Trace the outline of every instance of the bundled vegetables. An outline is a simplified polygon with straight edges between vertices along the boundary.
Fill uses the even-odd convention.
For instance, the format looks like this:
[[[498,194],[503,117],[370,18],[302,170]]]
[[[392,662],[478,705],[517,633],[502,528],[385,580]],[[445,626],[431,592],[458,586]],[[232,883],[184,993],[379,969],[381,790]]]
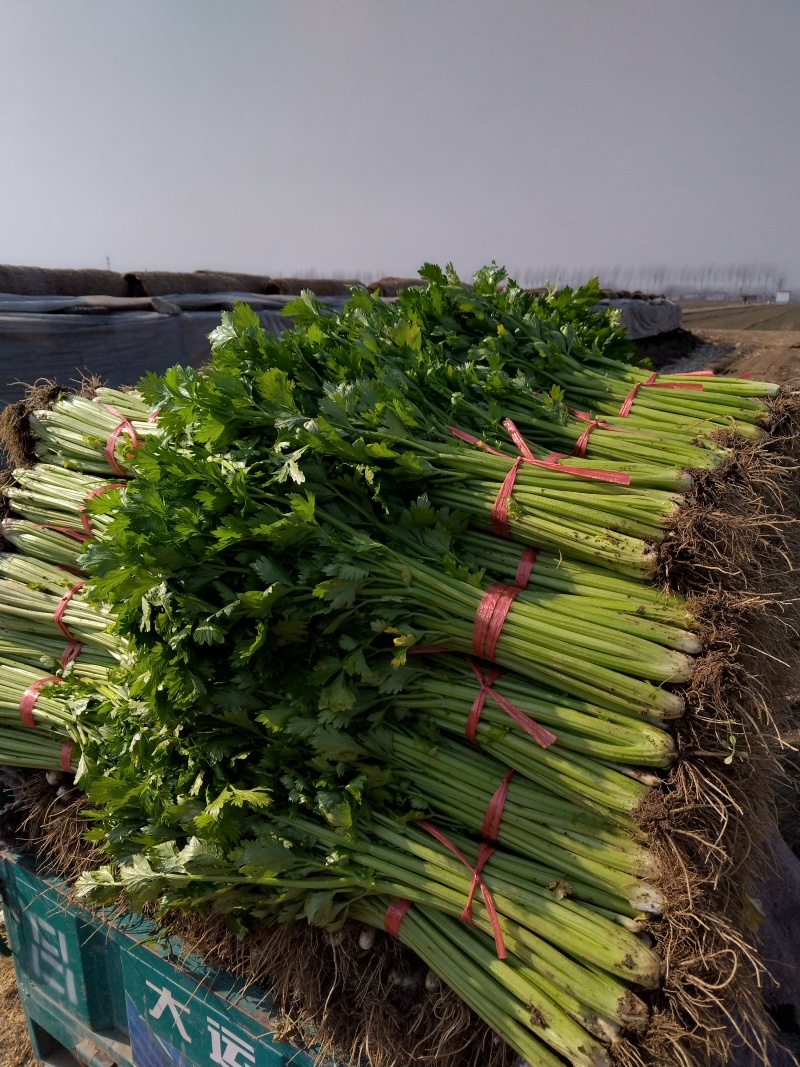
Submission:
[[[671,833],[670,798],[683,790],[692,731],[714,744],[702,757],[735,773],[732,711],[720,679],[738,671],[731,653],[709,644],[708,606],[684,595],[706,582],[707,563],[674,534],[715,479],[726,479],[741,450],[765,437],[776,387],[743,380],[651,375],[628,364],[632,352],[611,319],[590,313],[595,289],[534,298],[487,267],[468,288],[450,271],[426,267],[424,288],[408,290],[392,305],[358,290],[341,316],[328,314],[309,293],[288,307],[297,327],[278,340],[263,333],[250,309],[238,306],[212,335],[213,361],[201,372],[179,367],[142,381],[139,392],[65,398],[33,416],[38,465],[15,473],[3,535],[18,551],[0,557],[0,658],[3,664],[0,761],[46,767],[75,765],[96,825],[89,833],[113,863],[80,878],[79,890],[96,900],[226,912],[236,923],[309,921],[336,931],[348,917],[396,935],[530,1064],[596,1065],[661,1051],[661,1033],[676,1036],[675,1063],[686,1063],[702,1044],[672,982],[706,981],[673,951],[677,892],[661,841]],[[697,922],[742,942],[731,907],[705,899]],[[42,747],[12,718],[24,707]],[[755,763],[764,756],[760,738],[744,736]],[[680,567],[683,589],[656,582]],[[773,529],[761,504],[754,530]],[[682,864],[694,843],[674,838]],[[73,648],[58,655],[58,631]]]

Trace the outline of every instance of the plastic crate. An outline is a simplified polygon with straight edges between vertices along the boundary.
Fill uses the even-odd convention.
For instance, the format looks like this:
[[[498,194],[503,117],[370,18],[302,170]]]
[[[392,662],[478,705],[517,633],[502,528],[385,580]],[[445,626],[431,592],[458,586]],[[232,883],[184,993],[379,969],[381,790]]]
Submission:
[[[59,881],[38,876],[33,863],[4,851],[0,855],[0,893],[22,1001],[35,1056],[54,1067],[114,1067],[304,1067],[311,1067],[319,1061],[313,1052],[274,1040],[269,1001],[251,986],[247,990],[227,972],[208,968],[198,958],[186,957],[180,942],[154,938],[154,925],[132,914],[110,921],[71,903]]]

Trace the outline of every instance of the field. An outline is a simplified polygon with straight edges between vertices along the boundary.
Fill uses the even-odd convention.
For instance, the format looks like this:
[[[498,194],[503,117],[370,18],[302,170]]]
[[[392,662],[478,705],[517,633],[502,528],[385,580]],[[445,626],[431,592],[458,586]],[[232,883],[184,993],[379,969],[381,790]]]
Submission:
[[[682,306],[684,328],[694,332],[709,330],[776,331],[800,331],[800,306],[798,302],[780,306],[773,304],[725,304],[691,303],[686,302]]]

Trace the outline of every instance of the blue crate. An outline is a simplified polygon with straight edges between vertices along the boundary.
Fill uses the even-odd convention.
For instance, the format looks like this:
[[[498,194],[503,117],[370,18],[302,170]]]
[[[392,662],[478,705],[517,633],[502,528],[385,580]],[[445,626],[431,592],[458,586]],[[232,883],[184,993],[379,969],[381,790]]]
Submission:
[[[70,902],[59,881],[40,877],[32,863],[15,854],[0,853],[0,892],[24,1010],[35,1055],[51,1067],[115,1067],[311,1067],[319,1061],[314,1052],[274,1040],[270,1001],[252,986],[247,988],[225,971],[210,968],[187,954],[179,941],[156,938],[153,924],[132,914],[110,921]]]

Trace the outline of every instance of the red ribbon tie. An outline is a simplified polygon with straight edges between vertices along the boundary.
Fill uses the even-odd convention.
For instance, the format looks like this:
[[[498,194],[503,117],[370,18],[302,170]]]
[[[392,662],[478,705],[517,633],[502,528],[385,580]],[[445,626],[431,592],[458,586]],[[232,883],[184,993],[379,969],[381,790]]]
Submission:
[[[475,699],[468,715],[465,727],[465,736],[473,743],[477,744],[477,729],[486,700],[489,696],[530,736],[542,747],[546,748],[557,740],[557,736],[533,720],[509,700],[491,687],[504,673],[502,668],[494,667],[489,670],[485,678],[481,667],[470,657],[465,657],[470,665],[481,688]]]
[[[116,474],[123,475],[127,473],[117,460],[115,454],[115,448],[118,438],[124,429],[131,438],[131,450],[127,454],[129,459],[132,452],[141,444],[135,429],[129,419],[113,406],[106,405],[107,410],[118,417],[120,421],[116,427],[111,431],[105,446],[105,457],[112,471]]]
[[[62,653],[60,660],[63,669],[71,662],[75,661],[83,648],[83,644],[76,640],[71,640]]]
[[[518,586],[512,586],[502,583],[494,583],[484,594],[478,606],[474,623],[472,643],[475,654],[483,659],[494,660],[496,646],[509,610],[514,600],[521,590]]]
[[[511,419],[504,419],[503,425],[522,454],[524,461],[533,465],[560,472],[587,478],[593,480],[625,485],[629,485],[631,480],[630,474],[622,471],[613,471],[596,468],[582,468],[563,465],[560,460],[570,458],[562,453],[552,452],[542,460],[536,459],[516,426]]]
[[[64,771],[68,773],[72,773],[72,764],[71,757],[74,746],[70,743],[66,743],[62,748],[61,753],[61,766]]]
[[[89,519],[86,513],[86,504],[89,500],[106,492],[112,489],[125,487],[126,483],[108,483],[108,484],[95,488],[88,493],[83,504],[79,508],[79,514],[81,523],[84,530],[88,537],[93,537],[94,535]]]
[[[481,829],[481,836],[491,844],[497,844],[500,825],[511,779],[515,773],[514,769],[509,769],[491,799],[487,809]]]
[[[492,529],[495,534],[510,539],[511,535],[508,520],[508,509],[517,475],[523,457],[518,457],[514,461],[503,482],[492,507],[491,518]]]
[[[635,383],[622,405],[618,413],[620,417],[628,417],[633,403],[640,388],[657,388],[690,391],[702,391],[704,387],[702,383],[668,382],[656,382],[657,373],[652,373],[645,381]],[[702,375],[707,372],[698,372]]]
[[[481,877],[482,868],[497,849],[483,841],[479,846],[477,860],[474,868],[466,857],[448,837],[427,821],[421,819],[417,824],[429,833],[460,860],[472,874],[472,878],[466,904],[461,916],[462,921],[472,923],[472,906],[476,889],[480,887],[481,892],[494,935],[498,958],[505,959],[507,954],[501,928],[492,896]]]
[[[532,546],[527,546],[522,553],[517,568],[514,585],[522,589],[526,589],[529,583],[532,569],[538,554],[538,549]]]
[[[57,684],[62,680],[55,676],[48,676],[34,682],[26,688],[20,701],[19,708],[19,712],[20,718],[26,727],[35,728],[36,726],[34,715],[34,709],[39,696],[41,687],[50,684]]]
[[[385,914],[384,921],[384,930],[391,936],[396,939],[399,935],[399,930],[403,920],[412,903],[410,900],[403,898],[398,898],[389,905]]]
[[[81,542],[87,541],[91,535],[84,534],[63,526],[48,524],[35,523],[34,525],[36,528],[49,530],[63,534]]]
[[[552,452],[543,460],[536,459],[530,448],[511,419],[504,419],[503,425],[520,451],[524,462],[547,469],[614,484],[629,485],[631,480],[629,472],[613,471],[596,468],[580,468],[561,465],[560,460],[568,458],[567,454]],[[474,435],[449,425],[448,430],[458,438],[501,458],[508,458]],[[504,482],[493,509],[493,529],[505,537],[502,519],[502,503],[511,492]],[[511,476],[511,488],[516,477],[516,469],[512,468],[507,477]],[[686,388],[702,388],[702,386],[687,385]],[[514,464],[518,469],[518,460]]]
[[[507,458],[504,454],[494,449],[481,439],[474,435],[450,425],[446,427],[455,437],[465,442],[473,445],[496,456]]]
[[[79,581],[72,586],[64,595],[61,599],[54,613],[53,619],[60,632],[71,642],[76,642],[77,640],[63,621],[63,616],[72,597],[87,582],[83,581]]]

